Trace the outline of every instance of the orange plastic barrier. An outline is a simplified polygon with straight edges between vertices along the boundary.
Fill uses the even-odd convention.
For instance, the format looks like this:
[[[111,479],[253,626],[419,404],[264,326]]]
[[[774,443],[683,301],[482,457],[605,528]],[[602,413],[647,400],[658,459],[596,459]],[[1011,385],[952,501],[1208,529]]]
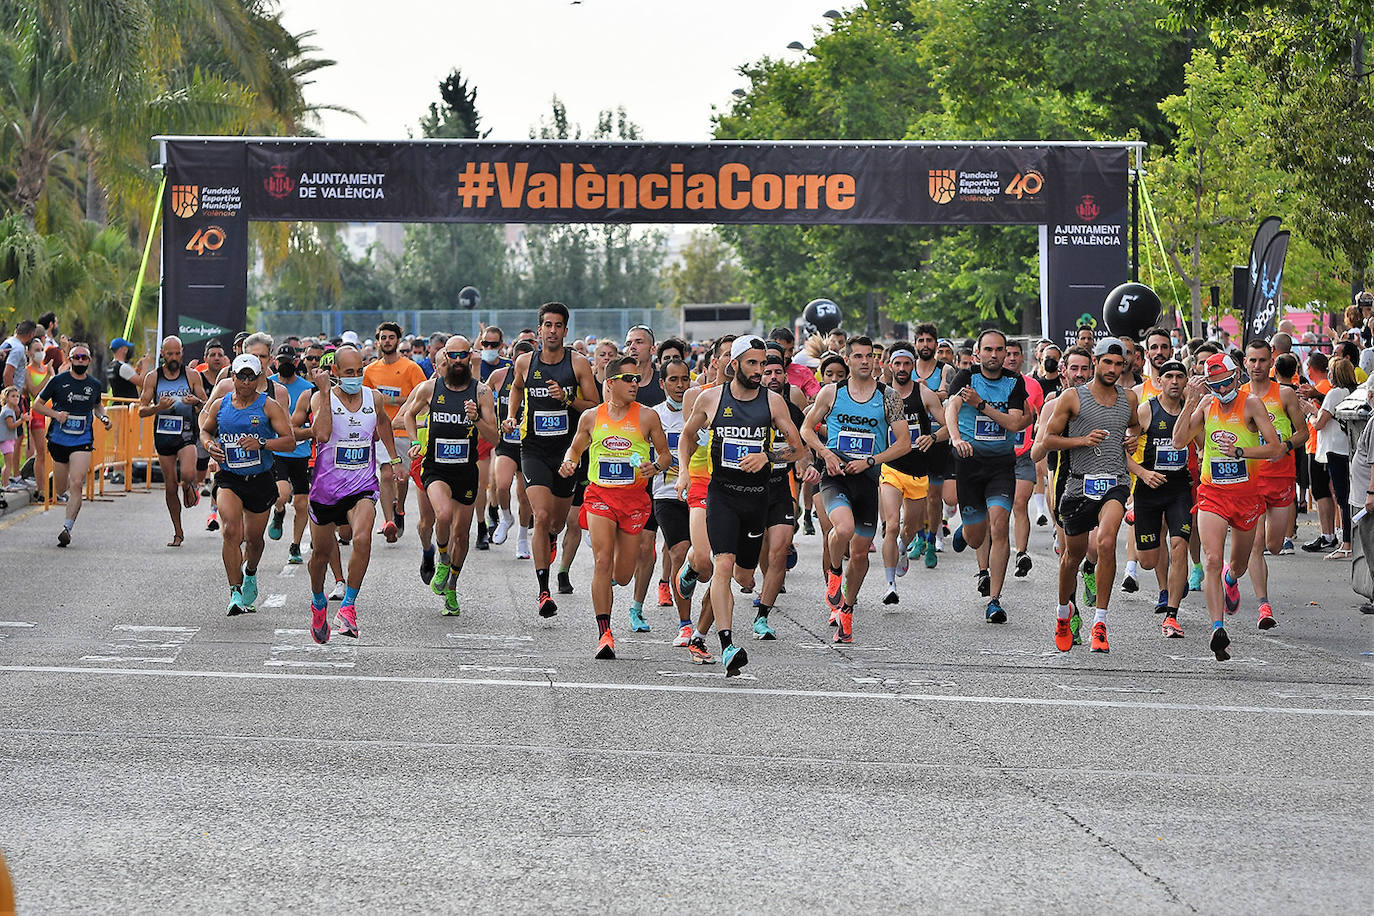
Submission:
[[[88,500],[104,497],[108,471],[122,469],[125,494],[134,489],[134,462],[145,462],[143,489],[148,492],[152,489],[151,470],[157,459],[154,443],[154,417],[139,417],[137,400],[114,398],[106,396],[104,404],[112,425],[108,431],[99,421],[92,424],[93,439],[92,462],[84,483],[84,498]],[[39,482],[42,489],[45,510],[57,504],[53,483],[53,463],[49,454],[47,480]]]

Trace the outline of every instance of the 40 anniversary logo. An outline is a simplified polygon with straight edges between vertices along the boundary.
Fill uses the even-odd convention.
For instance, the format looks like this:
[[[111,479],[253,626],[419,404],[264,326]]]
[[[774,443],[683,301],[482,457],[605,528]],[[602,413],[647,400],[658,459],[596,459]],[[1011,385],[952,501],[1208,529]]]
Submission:
[[[714,172],[687,172],[683,163],[671,163],[666,172],[600,173],[592,163],[561,163],[557,172],[531,172],[529,163],[467,162],[457,178],[456,193],[462,208],[485,209],[494,198],[500,209],[551,209],[597,211],[609,209],[678,210],[848,210],[855,206],[858,184],[852,174],[752,172],[744,163],[725,163]]]

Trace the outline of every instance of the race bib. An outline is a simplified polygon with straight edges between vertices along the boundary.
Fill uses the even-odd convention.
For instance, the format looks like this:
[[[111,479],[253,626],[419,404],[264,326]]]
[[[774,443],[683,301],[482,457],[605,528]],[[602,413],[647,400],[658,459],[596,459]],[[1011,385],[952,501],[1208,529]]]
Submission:
[[[155,428],[155,434],[162,435],[167,435],[180,436],[184,428],[184,418],[180,416],[174,416],[160,415],[156,417]]]
[[[1170,442],[1157,442],[1154,466],[1154,470],[1161,472],[1179,471],[1186,467],[1187,457],[1187,450],[1174,448]]]
[[[434,459],[437,463],[450,464],[467,463],[469,459],[469,451],[470,439],[434,439]]]
[[[978,441],[1005,441],[1006,431],[997,422],[990,418],[982,416],[976,416],[974,422],[974,438]]]
[[[1019,451],[1020,449],[1024,448],[1026,442],[1027,430],[1023,429],[1018,431],[1015,437],[1015,449]]]
[[[1241,483],[1248,481],[1248,467],[1245,459],[1231,459],[1218,457],[1210,460],[1211,483],[1219,485],[1229,485]]]
[[[536,411],[532,413],[533,431],[536,436],[562,436],[567,434],[569,430],[569,417],[566,409],[556,411]]]
[[[391,397],[401,397],[401,390],[397,387],[379,386],[375,389],[381,394]]]
[[[85,415],[77,416],[70,416],[62,423],[60,429],[65,434],[73,436],[78,436],[82,435],[86,432],[89,418]]]
[[[334,459],[335,468],[341,470],[358,470],[371,469],[374,465],[372,442],[357,444],[340,444],[335,446]]]
[[[1117,485],[1117,477],[1113,475],[1086,475],[1083,480],[1085,496],[1090,499],[1097,500],[1103,499],[1111,489]]]
[[[260,449],[246,449],[230,445],[224,445],[226,467],[230,470],[256,470],[260,464]]]
[[[875,455],[875,435],[871,432],[841,430],[837,436],[837,446],[836,451],[854,457],[867,457]]]
[[[740,470],[742,460],[749,454],[763,453],[763,447],[761,443],[744,440],[727,438],[722,440],[721,447],[721,467],[729,469]]]
[[[633,483],[635,479],[635,467],[629,459],[623,458],[603,458],[598,461],[597,482],[601,485],[622,485]]]
[[[680,441],[680,432],[666,432],[667,439],[668,439],[671,462],[669,468],[664,471],[664,480],[669,481],[676,480],[678,476],[678,466],[679,466],[677,449]]]
[[[519,427],[518,425],[509,432],[503,433],[502,438],[503,443],[519,445],[521,441]]]

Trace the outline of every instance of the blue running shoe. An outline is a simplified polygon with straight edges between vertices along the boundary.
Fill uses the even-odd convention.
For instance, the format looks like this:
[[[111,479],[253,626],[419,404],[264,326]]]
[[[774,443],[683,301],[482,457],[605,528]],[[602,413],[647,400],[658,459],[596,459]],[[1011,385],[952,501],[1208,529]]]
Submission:
[[[766,617],[759,616],[755,619],[753,625],[753,635],[755,639],[766,640],[775,640],[776,636],[775,632],[771,627]]]
[[[631,627],[633,632],[650,632],[650,626],[644,617],[641,608],[630,607],[629,616]]]
[[[679,594],[685,599],[690,600],[699,578],[695,570],[690,563],[684,563],[679,575],[677,585]]]
[[[245,610],[255,607],[259,592],[256,574],[250,575],[245,573],[242,586],[240,590]]]
[[[732,644],[723,649],[721,658],[725,668],[725,674],[727,678],[737,676],[742,668],[747,664],[747,653],[739,646]]]
[[[1190,572],[1188,583],[1188,587],[1190,591],[1195,592],[1201,591],[1203,584],[1204,569],[1200,564],[1194,564]]]
[[[284,511],[282,512],[274,512],[268,526],[267,531],[268,537],[273,540],[280,540],[283,535]]]
[[[961,552],[968,546],[962,531],[962,525],[955,530],[952,536],[952,542],[953,548],[956,553]]]
[[[1007,614],[1000,604],[999,598],[992,598],[988,603],[986,610],[986,622],[997,624],[1004,624],[1007,620]]]
[[[1160,591],[1154,611],[1157,614],[1163,614],[1167,610],[1168,604],[1168,590],[1165,589]]]
[[[231,587],[231,595],[228,606],[227,612],[227,616],[237,616],[247,612],[239,587]]]
[[[786,568],[789,570],[793,569],[797,564],[799,557],[795,544],[789,546],[786,564]]]

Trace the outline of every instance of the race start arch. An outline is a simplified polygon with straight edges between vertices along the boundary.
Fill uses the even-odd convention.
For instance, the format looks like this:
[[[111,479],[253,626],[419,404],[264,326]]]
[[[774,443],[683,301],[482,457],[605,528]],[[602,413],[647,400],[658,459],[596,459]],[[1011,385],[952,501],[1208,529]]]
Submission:
[[[1022,143],[789,141],[674,144],[630,142],[345,141],[305,138],[158,137],[167,182],[163,204],[161,332],[179,335],[194,353],[206,339],[242,330],[246,321],[249,221],[795,224],[995,224],[1040,226],[1041,328],[1051,339],[1066,340],[1082,315],[1098,318],[1106,292],[1128,279],[1128,224],[1132,154],[1139,158],[1143,143]]]

